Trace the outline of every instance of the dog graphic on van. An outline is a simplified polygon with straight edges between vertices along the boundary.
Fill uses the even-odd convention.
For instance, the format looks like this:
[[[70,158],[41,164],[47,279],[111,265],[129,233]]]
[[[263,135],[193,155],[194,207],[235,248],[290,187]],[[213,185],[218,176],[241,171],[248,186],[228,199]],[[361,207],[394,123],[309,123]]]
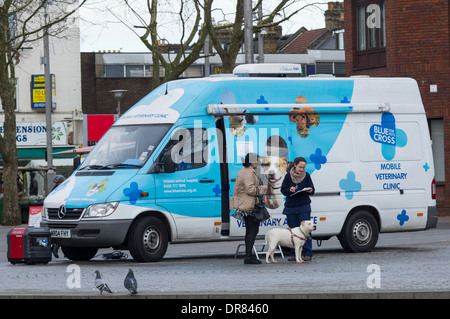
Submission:
[[[296,123],[297,132],[300,137],[305,138],[309,136],[310,131],[310,127],[317,127],[320,122],[320,117],[318,113],[314,111],[312,107],[302,107],[300,108],[294,108],[290,111],[289,116],[289,121],[295,123]],[[297,104],[306,104],[308,103],[307,99],[303,96],[299,96],[295,99]]]
[[[225,107],[225,111],[230,114],[229,119],[230,123],[229,126],[232,134],[237,137],[244,136],[246,128],[246,124],[255,124],[257,121],[257,117],[249,113],[244,109],[238,109],[237,107],[230,109]],[[234,95],[231,91],[227,90],[222,92],[220,99],[220,104],[236,104],[236,99]]]
[[[268,181],[267,186],[267,191],[265,195],[265,205],[271,209],[275,209],[281,206],[283,202],[284,196],[281,192],[281,187],[283,180],[285,176],[288,165],[288,161],[286,157],[268,156],[262,161],[261,165],[263,174]]]

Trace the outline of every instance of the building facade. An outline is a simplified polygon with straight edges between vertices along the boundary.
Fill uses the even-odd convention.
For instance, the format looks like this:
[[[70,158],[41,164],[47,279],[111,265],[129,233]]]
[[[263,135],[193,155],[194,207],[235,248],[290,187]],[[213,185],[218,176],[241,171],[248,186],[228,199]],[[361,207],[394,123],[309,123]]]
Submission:
[[[80,58],[80,37],[78,13],[75,13],[63,34],[58,37],[49,36],[50,50],[50,72],[53,77],[53,92],[52,123],[59,133],[53,141],[54,146],[61,147],[82,143],[81,89]],[[16,90],[16,99],[17,145],[19,149],[19,156],[26,149],[46,148],[46,137],[40,135],[42,128],[46,121],[45,110],[45,98],[44,65],[42,61],[44,50],[43,40],[38,40],[21,49],[19,58],[15,67],[17,85]],[[0,123],[4,122],[4,113],[0,108]]]
[[[424,2],[411,0],[398,0],[394,1],[384,0],[345,0],[345,36],[346,70],[347,76],[360,75],[366,75],[378,77],[410,77],[415,79],[418,83],[429,122],[435,163],[438,215],[450,215],[450,78],[450,9],[448,0],[441,0]]]
[[[44,54],[44,41],[41,39],[25,45],[20,50],[20,55],[16,61],[15,72],[17,85],[15,94],[16,134],[20,176],[18,181],[25,187],[24,192],[28,193],[28,181],[30,177],[29,173],[25,174],[33,169],[39,172],[39,196],[45,193],[43,188],[45,171],[43,171],[47,166],[46,156],[47,146],[47,130],[45,108],[45,96],[44,65],[42,61]],[[77,11],[67,20],[64,32],[55,37],[49,36],[50,58],[50,72],[53,77],[52,141],[53,152],[57,152],[72,149],[83,142],[83,119],[81,103],[80,43],[79,15]],[[72,167],[71,160],[64,159],[61,155],[53,155],[53,164],[59,174],[58,166]],[[3,133],[3,125],[5,117],[0,100],[0,133]],[[0,157],[0,167],[2,162]]]

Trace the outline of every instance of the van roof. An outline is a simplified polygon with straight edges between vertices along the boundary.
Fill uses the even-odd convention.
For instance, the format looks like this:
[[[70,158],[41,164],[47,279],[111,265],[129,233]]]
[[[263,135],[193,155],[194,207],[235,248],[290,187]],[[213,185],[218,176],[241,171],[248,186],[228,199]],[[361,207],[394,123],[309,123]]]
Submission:
[[[250,112],[269,114],[274,113],[287,113],[294,107],[310,108],[318,112],[365,112],[369,110],[383,112],[390,111],[394,113],[425,113],[416,80],[408,78],[261,78],[239,77],[209,77],[205,78],[177,80],[163,84],[151,92],[124,114],[114,125],[152,124],[161,123],[175,123],[178,118],[192,116],[197,117],[206,115],[208,109],[210,114],[227,113],[213,111],[214,106],[224,105],[228,112],[237,112],[241,109],[246,109]]]

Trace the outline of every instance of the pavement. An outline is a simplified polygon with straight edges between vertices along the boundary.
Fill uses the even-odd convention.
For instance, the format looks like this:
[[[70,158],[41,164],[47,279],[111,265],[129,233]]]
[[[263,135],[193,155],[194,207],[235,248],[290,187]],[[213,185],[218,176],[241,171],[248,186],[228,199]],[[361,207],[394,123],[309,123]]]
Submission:
[[[132,268],[138,281],[139,294],[132,298],[157,299],[304,299],[336,298],[341,299],[379,299],[390,298],[413,299],[450,299],[450,217],[439,218],[438,228],[426,231],[405,233],[381,234],[377,247],[370,253],[353,254],[344,252],[336,238],[323,242],[320,248],[313,242],[314,261],[298,265],[276,255],[279,264],[244,265],[242,261],[242,249],[235,260],[236,249],[241,242],[200,243],[170,245],[164,260],[156,263],[136,263],[129,257],[123,260],[103,260],[103,253],[110,253],[111,249],[100,250],[97,257],[88,262],[74,263],[66,258],[54,259],[47,265],[10,264],[6,257],[6,235],[10,227],[0,227],[0,257],[0,299],[78,298],[92,299],[103,298],[130,298],[123,286],[123,280],[129,268]],[[93,274],[98,268],[114,293],[100,296],[93,284],[94,278]]]

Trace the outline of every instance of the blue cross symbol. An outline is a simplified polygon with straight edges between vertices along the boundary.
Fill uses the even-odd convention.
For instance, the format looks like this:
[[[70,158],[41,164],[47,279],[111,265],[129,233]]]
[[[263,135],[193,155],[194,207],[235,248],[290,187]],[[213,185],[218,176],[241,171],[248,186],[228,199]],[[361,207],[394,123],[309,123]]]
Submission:
[[[403,226],[405,222],[407,222],[409,220],[409,216],[406,214],[406,210],[402,210],[402,213],[397,215],[397,218],[400,222],[400,226]]]
[[[268,104],[268,100],[267,102],[262,94],[259,99],[256,100],[256,103],[259,104]]]
[[[125,188],[123,191],[123,194],[128,197],[131,204],[136,204],[137,199],[140,198],[140,192],[141,194],[142,190],[140,190],[137,183],[136,182],[132,182],[129,188]]]
[[[289,144],[293,144],[292,137],[293,136],[288,136],[288,141],[291,143]]]
[[[350,102],[346,96],[342,99],[344,100],[341,100],[341,103],[350,103]]]
[[[268,104],[268,100],[267,102],[262,94],[259,99],[256,100],[256,103],[259,104]],[[265,110],[268,111],[269,109],[269,107],[265,107]]]
[[[327,157],[322,155],[322,150],[319,148],[317,148],[315,154],[311,154],[310,156],[310,160],[314,163],[315,163],[315,168],[320,171],[322,164],[325,164],[327,161]]]
[[[215,194],[216,198],[217,197],[221,195],[221,189],[219,185],[217,183],[216,185],[212,190]]]
[[[182,160],[179,164],[179,170],[185,170],[191,168],[193,167],[190,164],[186,163],[183,161]]]
[[[426,173],[430,168],[430,165],[429,167],[428,163],[425,163],[425,165],[423,167]]]
[[[408,138],[405,131],[396,128],[396,123],[394,115],[391,113],[386,113],[382,115],[381,125],[375,124],[371,126],[369,134],[374,142],[381,144],[382,155],[386,160],[390,160],[394,159],[396,151],[396,147],[402,147],[406,146]]]
[[[339,183],[339,187],[345,191],[345,197],[349,200],[353,199],[354,193],[354,192],[358,192],[361,191],[362,187],[361,183],[357,181],[356,180],[356,176],[354,172],[353,171],[349,171],[347,175],[347,179],[341,179]]]

